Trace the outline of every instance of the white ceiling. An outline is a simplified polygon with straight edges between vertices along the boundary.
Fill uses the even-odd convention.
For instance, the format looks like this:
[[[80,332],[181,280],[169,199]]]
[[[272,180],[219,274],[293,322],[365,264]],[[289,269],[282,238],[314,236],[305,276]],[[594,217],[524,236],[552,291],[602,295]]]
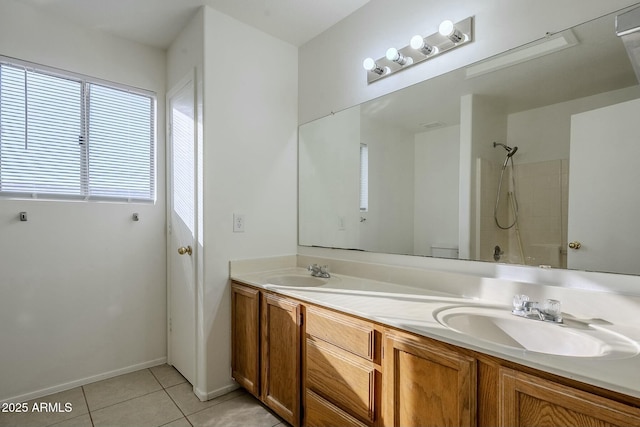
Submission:
[[[253,27],[296,46],[300,46],[363,6],[370,0],[17,0],[42,9],[49,14],[59,16],[94,29],[105,31],[124,38],[160,48],[166,49],[179,33],[200,6],[207,5]]]

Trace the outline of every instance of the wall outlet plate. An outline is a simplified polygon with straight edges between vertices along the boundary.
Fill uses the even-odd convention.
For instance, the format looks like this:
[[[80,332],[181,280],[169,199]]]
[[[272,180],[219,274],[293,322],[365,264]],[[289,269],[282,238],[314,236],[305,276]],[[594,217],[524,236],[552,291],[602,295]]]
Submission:
[[[244,232],[245,223],[245,219],[244,214],[233,213],[233,232]]]

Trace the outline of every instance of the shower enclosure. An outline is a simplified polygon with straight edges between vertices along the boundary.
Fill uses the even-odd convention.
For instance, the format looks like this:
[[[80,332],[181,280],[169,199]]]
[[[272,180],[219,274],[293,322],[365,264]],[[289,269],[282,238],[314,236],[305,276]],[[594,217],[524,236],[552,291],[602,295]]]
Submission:
[[[566,268],[566,246],[568,182],[568,160],[554,160],[525,163],[520,160],[519,154],[526,156],[527,148],[507,145],[499,142],[493,142],[493,148],[502,147],[506,152],[489,159],[477,158],[479,198],[477,205],[480,229],[478,233],[480,256],[485,261]]]

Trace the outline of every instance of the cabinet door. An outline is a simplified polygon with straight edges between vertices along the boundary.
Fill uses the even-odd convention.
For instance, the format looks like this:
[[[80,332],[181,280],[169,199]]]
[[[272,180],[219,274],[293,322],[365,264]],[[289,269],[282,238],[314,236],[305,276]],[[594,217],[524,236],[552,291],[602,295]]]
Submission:
[[[476,422],[476,407],[477,371],[475,359],[455,352],[430,340],[392,331],[385,334],[383,370],[384,392],[384,422],[385,426],[419,427],[436,426],[474,426]]]
[[[244,388],[257,397],[260,395],[259,382],[259,363],[260,355],[259,338],[260,334],[259,321],[259,300],[260,292],[256,289],[232,283],[231,293],[232,297],[232,377]]]
[[[293,301],[271,294],[263,295],[262,318],[262,400],[279,415],[289,423],[295,426],[299,425],[300,387],[300,305]]]
[[[506,427],[527,426],[531,427],[558,426],[606,427],[615,426],[640,426],[640,409],[636,408],[579,390],[507,368],[500,368],[500,425]]]

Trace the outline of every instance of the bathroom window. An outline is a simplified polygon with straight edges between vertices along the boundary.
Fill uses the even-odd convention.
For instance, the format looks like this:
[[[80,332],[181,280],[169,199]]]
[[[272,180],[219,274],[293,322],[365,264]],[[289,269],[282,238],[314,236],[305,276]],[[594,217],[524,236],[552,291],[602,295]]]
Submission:
[[[126,201],[155,201],[155,94],[8,58],[0,57],[0,195],[15,197]]]
[[[360,212],[367,212],[368,210],[369,199],[368,194],[368,144],[360,144]]]

